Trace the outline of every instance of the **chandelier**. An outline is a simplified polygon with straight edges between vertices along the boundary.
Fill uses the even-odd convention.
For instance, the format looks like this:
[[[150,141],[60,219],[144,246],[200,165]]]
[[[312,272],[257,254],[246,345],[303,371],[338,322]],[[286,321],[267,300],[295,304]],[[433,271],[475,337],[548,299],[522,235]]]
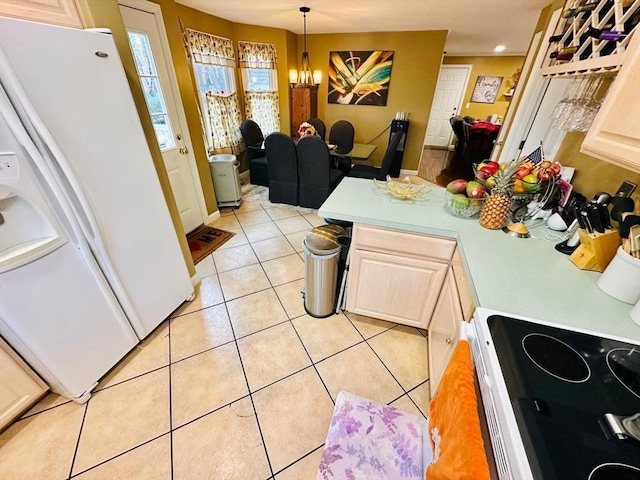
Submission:
[[[304,48],[300,65],[299,70],[290,70],[289,74],[290,82],[293,85],[297,87],[307,87],[320,84],[321,82],[321,71],[319,70],[312,71],[310,66],[309,55],[307,49],[306,24],[306,14],[310,11],[309,7],[304,6],[299,9],[303,14],[304,23],[303,36],[303,44]]]

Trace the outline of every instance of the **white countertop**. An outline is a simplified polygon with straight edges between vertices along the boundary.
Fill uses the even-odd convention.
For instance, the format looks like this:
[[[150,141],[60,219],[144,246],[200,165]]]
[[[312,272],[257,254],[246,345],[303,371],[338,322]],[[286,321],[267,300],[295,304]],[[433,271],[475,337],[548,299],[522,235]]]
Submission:
[[[629,318],[630,305],[619,301],[602,292],[595,283],[601,273],[579,270],[567,256],[556,251],[553,246],[559,242],[536,238],[520,239],[505,234],[499,230],[488,230],[479,225],[477,217],[463,219],[452,216],[444,210],[444,188],[433,186],[423,202],[408,203],[393,199],[376,191],[372,180],[345,178],[320,208],[318,214],[322,217],[449,237],[457,240],[475,291],[476,305],[504,312],[631,339],[640,340],[640,327]]]

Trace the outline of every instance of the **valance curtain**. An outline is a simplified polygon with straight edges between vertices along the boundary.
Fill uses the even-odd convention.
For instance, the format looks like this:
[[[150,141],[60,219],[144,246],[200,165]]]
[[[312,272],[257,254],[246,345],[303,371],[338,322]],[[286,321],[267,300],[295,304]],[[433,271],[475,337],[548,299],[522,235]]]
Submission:
[[[209,34],[189,29],[184,29],[184,38],[187,50],[187,54],[189,58],[198,63],[224,66],[235,67],[235,57],[233,45],[230,39]]]
[[[239,41],[238,46],[239,66],[242,68],[275,69],[277,65],[277,55],[275,45],[271,44],[258,43]]]
[[[241,151],[240,147],[242,140],[240,129],[242,119],[237,94],[223,95],[207,91],[206,98],[207,115],[204,121],[208,123],[211,138],[207,142],[210,146],[210,154],[229,153],[237,154]],[[235,57],[233,45],[230,39],[225,38],[189,29],[184,29],[183,34],[188,57],[195,63],[235,69]]]
[[[265,135],[280,131],[279,100],[277,89],[277,54],[275,45],[271,44],[238,41],[238,55],[244,88],[245,114],[246,118],[254,120],[261,128]],[[269,70],[269,89],[254,89],[249,80],[251,69]]]

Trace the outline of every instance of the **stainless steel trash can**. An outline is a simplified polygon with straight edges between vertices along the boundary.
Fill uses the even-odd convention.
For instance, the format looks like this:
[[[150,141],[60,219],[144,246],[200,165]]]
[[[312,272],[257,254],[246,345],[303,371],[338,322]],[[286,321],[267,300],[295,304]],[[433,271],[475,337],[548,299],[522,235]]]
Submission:
[[[306,235],[303,241],[303,248],[305,255],[305,286],[303,294],[304,298],[304,307],[308,315],[318,318],[328,317],[334,313],[335,307],[339,257],[342,249],[341,239],[347,236],[346,230],[338,225],[325,225],[314,228]]]

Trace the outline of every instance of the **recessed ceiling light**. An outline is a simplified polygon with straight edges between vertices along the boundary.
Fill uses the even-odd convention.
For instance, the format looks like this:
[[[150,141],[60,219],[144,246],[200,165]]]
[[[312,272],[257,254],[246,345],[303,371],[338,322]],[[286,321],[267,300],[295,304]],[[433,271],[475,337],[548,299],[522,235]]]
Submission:
[[[506,47],[503,45],[499,45],[495,47],[494,51],[498,53],[506,50]]]

